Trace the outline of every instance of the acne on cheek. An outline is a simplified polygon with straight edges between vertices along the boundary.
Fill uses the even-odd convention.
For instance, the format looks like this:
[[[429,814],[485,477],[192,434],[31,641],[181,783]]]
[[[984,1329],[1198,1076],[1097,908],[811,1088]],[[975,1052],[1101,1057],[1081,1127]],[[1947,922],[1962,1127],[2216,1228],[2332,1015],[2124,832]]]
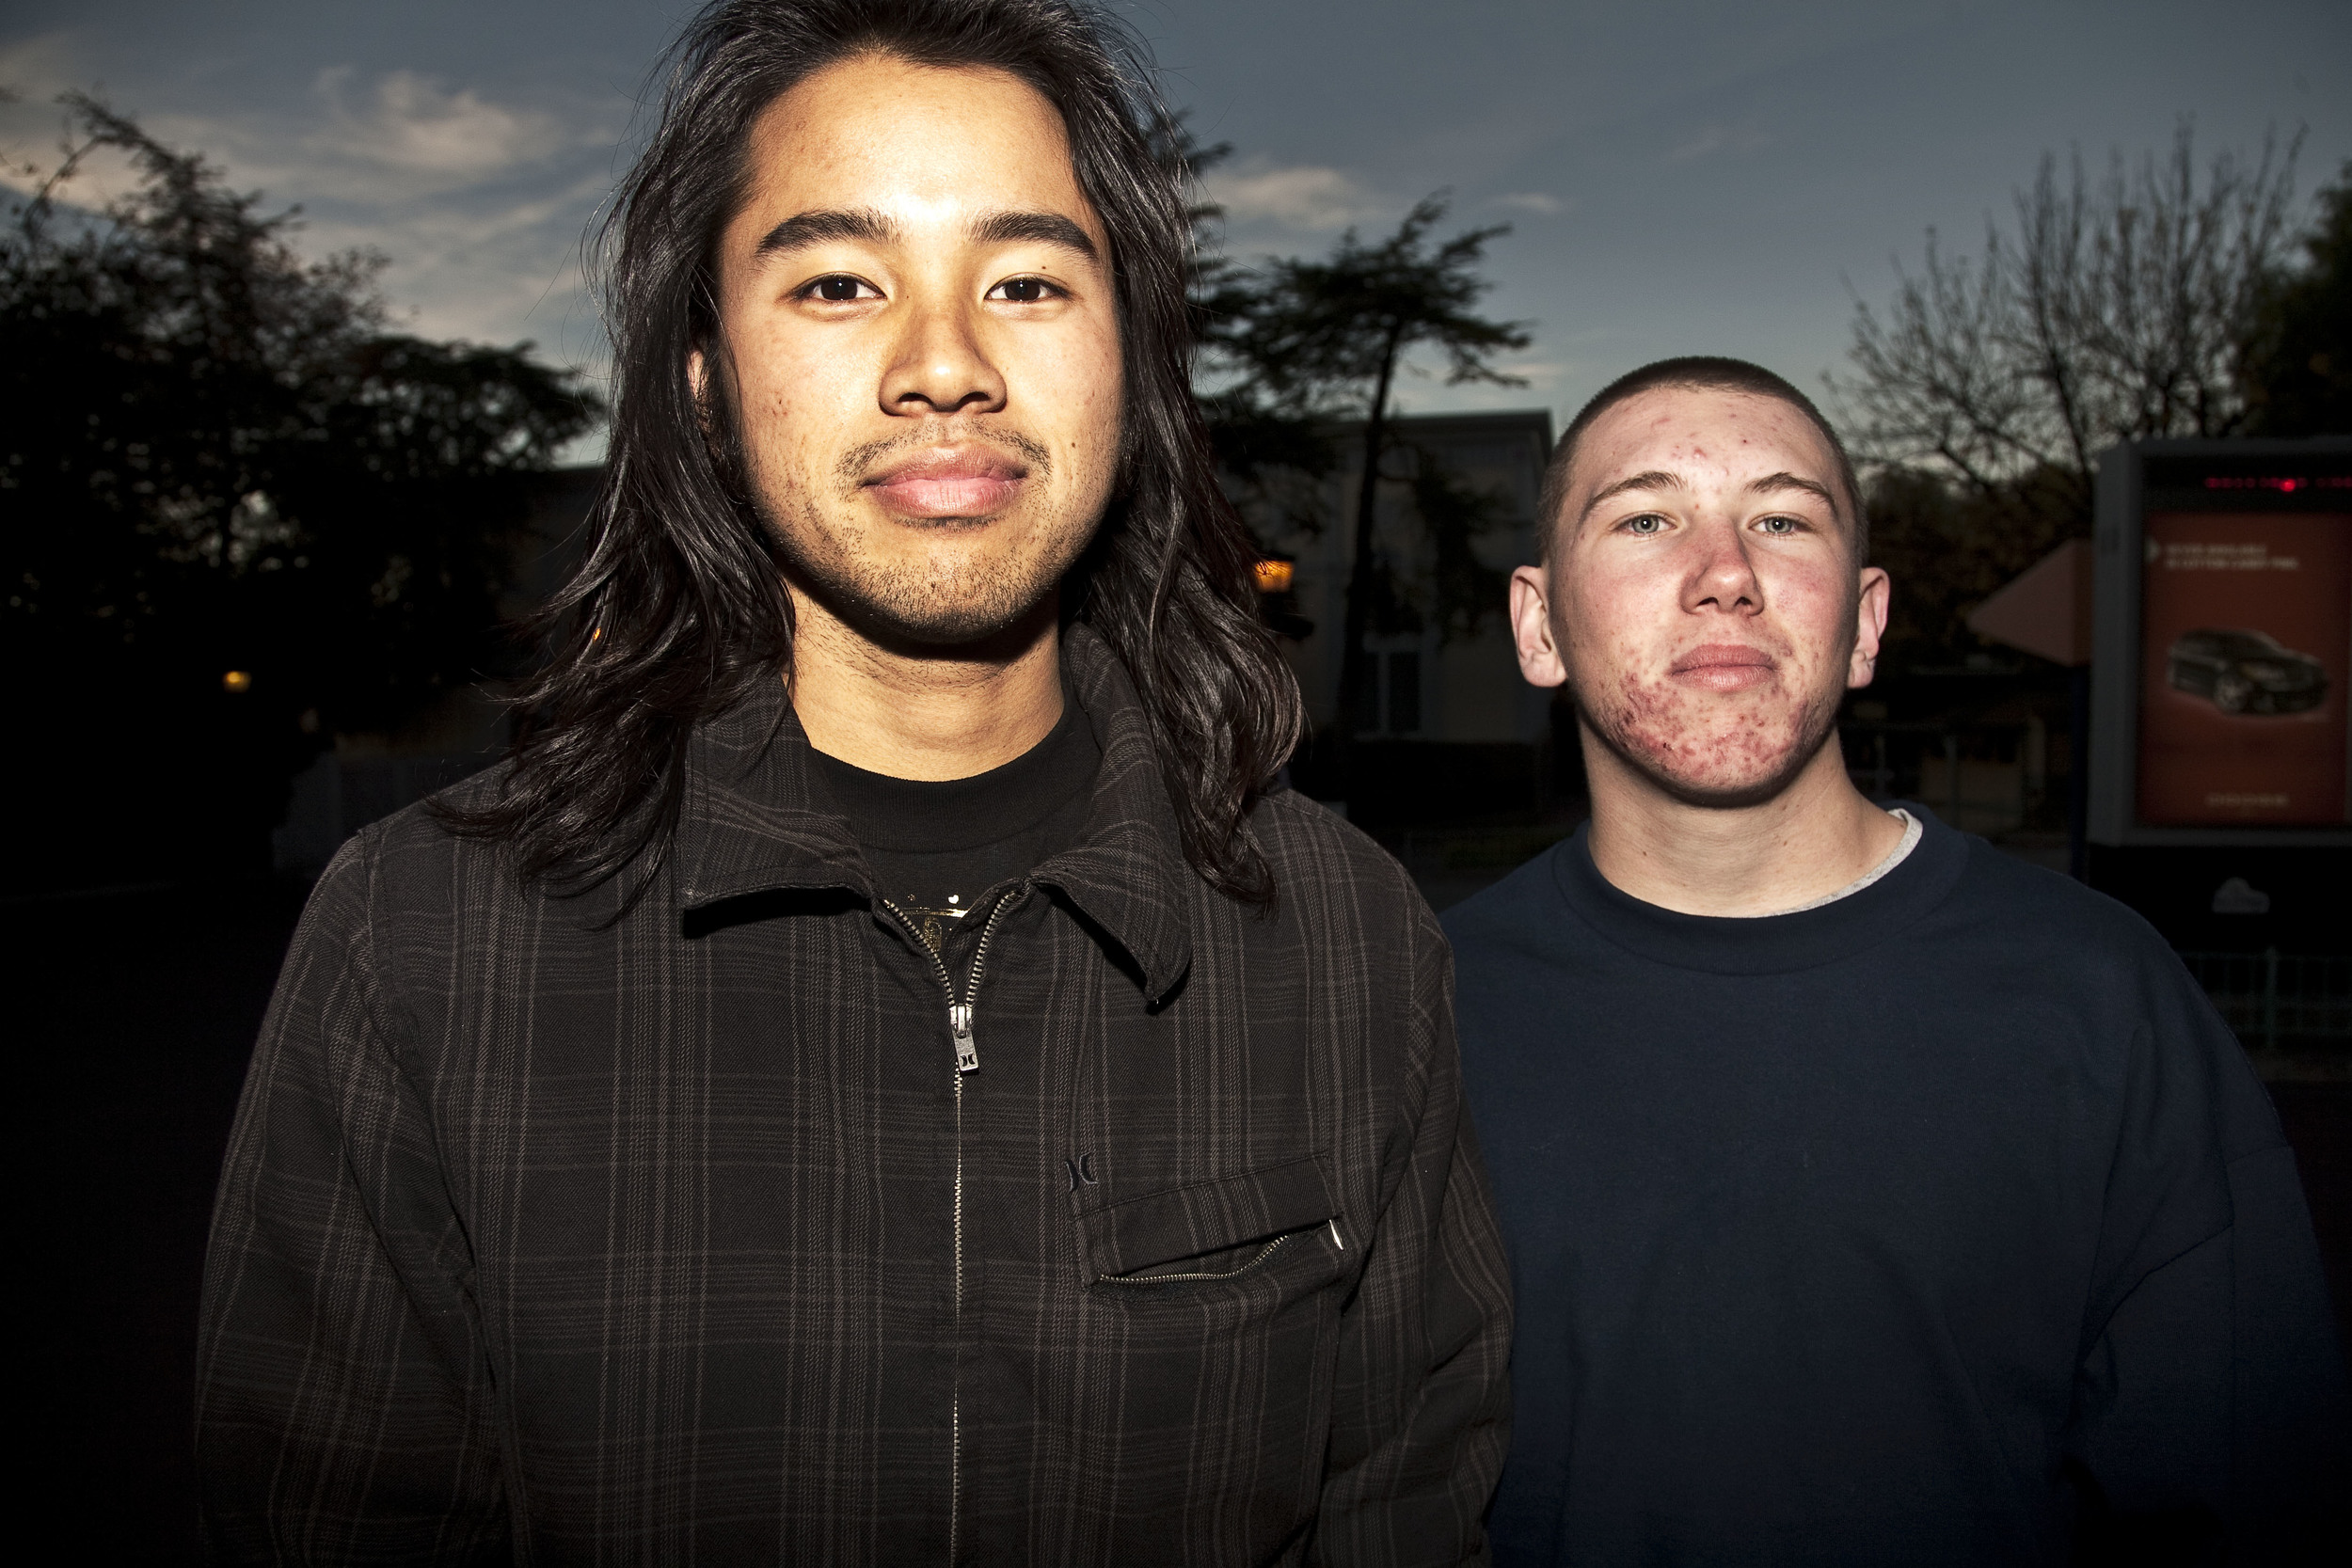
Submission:
[[[1699,783],[1736,785],[1775,771],[1806,727],[1784,709],[1696,709],[1693,700],[1678,692],[1647,685],[1629,673],[1620,677],[1613,701],[1603,717],[1603,729],[1620,747],[1670,776]]]

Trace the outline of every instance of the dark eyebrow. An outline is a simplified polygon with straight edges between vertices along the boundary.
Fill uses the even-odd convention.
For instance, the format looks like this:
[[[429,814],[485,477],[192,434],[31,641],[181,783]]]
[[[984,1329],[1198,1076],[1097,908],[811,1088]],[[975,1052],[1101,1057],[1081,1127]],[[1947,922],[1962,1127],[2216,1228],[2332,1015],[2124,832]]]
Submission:
[[[1833,515],[1837,515],[1836,499],[1832,491],[1820,483],[1783,471],[1760,478],[1751,483],[1747,488],[1751,494],[1762,494],[1779,490],[1793,489],[1813,495],[1828,506]]]
[[[994,245],[1027,242],[1054,245],[1075,252],[1090,261],[1100,261],[1095,245],[1079,225],[1063,214],[1047,212],[999,212],[974,219],[968,233],[975,244]]]
[[[824,242],[855,241],[880,245],[895,244],[900,237],[897,225],[885,214],[871,209],[841,211],[824,210],[803,213],[777,223],[755,246],[754,258],[761,258]]]
[[[1630,476],[1602,488],[1590,499],[1579,515],[1580,523],[1605,500],[1626,492],[1635,490],[1669,490],[1685,488],[1684,481],[1678,476],[1662,470],[1649,470]]]

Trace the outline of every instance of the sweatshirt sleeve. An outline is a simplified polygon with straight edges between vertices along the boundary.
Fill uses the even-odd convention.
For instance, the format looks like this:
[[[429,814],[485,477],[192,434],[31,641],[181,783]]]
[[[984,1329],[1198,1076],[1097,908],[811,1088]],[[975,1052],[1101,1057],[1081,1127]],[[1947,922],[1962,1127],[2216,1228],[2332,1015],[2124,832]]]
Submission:
[[[294,939],[248,1070],[216,1198],[202,1298],[197,1406],[198,1458],[208,1557],[218,1562],[463,1562],[503,1559],[505,1523],[492,1386],[472,1298],[467,1239],[448,1198],[426,1114],[384,1030],[370,915],[374,832],[348,843],[319,882]]]
[[[1422,912],[1411,1008],[1400,1021],[1412,1077],[1400,1101],[1413,1111],[1408,1155],[1373,1236],[1365,1272],[1343,1318],[1330,1443],[1311,1562],[1389,1567],[1486,1561],[1484,1520],[1507,1449],[1510,1293],[1504,1250],[1463,1094],[1453,1019],[1451,961],[1433,917]]]
[[[2087,1548],[2114,1552],[2117,1560],[2304,1561],[2344,1527],[2347,1409],[2344,1364],[2326,1281],[2294,1160],[2267,1095],[2235,1038],[2177,959],[2165,952],[2134,1046],[2103,1234],[2101,1281],[2079,1377],[2070,1452],[2088,1481],[2081,1528]]]

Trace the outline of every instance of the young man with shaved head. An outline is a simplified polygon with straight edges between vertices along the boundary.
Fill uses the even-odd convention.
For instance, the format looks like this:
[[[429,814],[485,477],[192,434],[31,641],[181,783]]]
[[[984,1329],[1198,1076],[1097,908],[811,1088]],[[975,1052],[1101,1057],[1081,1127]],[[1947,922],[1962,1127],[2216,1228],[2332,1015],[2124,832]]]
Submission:
[[[317,886],[258,1047],[219,1193],[205,1295],[198,1426],[208,1536],[217,1561],[824,1564],[1456,1563],[1475,1560],[1503,1441],[1508,1284],[1459,1093],[1441,933],[1399,867],[1345,824],[1270,783],[1297,737],[1299,697],[1255,610],[1248,537],[1218,493],[1187,376],[1187,207],[1168,117],[1097,17],[1066,0],[722,0],[689,24],[655,134],[615,206],[610,320],[619,380],[606,482],[513,753],[500,768],[357,836]]]
[[[1599,393],[1567,429],[1547,477],[1544,561],[1514,574],[1511,608],[1525,678],[1567,690],[1579,718],[1593,814],[1579,834],[1452,912],[1465,1069],[1514,1262],[1514,1449],[1490,1522],[1498,1564],[1874,1564],[2282,1560],[2324,1545],[2326,1486],[2342,1481],[2344,1381],[2324,1284],[2290,1149],[2239,1047],[2174,956],[2127,910],[1908,808],[1882,809],[1851,784],[1835,736],[1842,694],[1871,680],[1891,585],[1868,556],[1853,470],[1809,400],[1776,375],[1739,361],[1688,358],[1638,370]]]

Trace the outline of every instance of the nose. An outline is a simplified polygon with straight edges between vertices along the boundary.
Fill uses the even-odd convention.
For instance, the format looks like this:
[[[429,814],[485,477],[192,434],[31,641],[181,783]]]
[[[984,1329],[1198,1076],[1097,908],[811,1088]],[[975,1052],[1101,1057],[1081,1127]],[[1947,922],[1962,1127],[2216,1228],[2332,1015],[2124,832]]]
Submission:
[[[919,304],[912,310],[880,389],[882,411],[896,416],[1001,411],[1007,400],[1007,383],[982,338],[977,312],[950,299]]]
[[[1686,582],[1683,609],[1692,613],[1710,609],[1726,614],[1754,615],[1762,610],[1762,589],[1747,549],[1745,537],[1738,528],[1725,524],[1701,530],[1695,544],[1696,558]]]

